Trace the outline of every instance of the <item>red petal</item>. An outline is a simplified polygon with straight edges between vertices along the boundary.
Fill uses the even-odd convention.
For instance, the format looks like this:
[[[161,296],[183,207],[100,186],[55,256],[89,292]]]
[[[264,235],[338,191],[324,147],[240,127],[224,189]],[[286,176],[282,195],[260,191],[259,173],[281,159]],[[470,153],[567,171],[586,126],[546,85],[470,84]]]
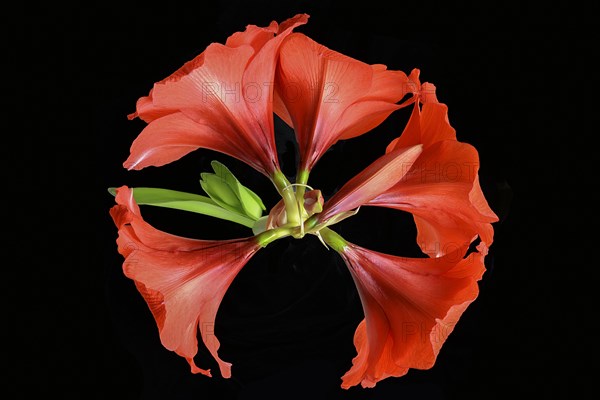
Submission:
[[[277,159],[272,130],[264,131],[258,119],[254,117],[248,106],[252,101],[267,102],[269,98],[262,93],[263,87],[252,87],[258,91],[249,97],[244,90],[251,89],[243,86],[243,77],[250,59],[254,56],[253,48],[247,45],[231,48],[218,44],[211,44],[205,51],[204,63],[177,81],[155,84],[152,101],[156,107],[170,109],[178,109],[189,118],[211,127],[238,149],[237,159],[247,158],[254,159],[262,166],[258,169],[269,177],[277,164]],[[264,82],[263,77],[258,77],[254,82]],[[268,122],[262,123],[268,127]]]
[[[344,117],[340,124],[339,129],[341,133],[339,139],[349,139],[363,134],[375,128],[389,116],[394,111],[402,107],[399,105],[395,104],[409,92],[407,85],[408,79],[405,73],[401,71],[388,71],[386,66],[378,64],[372,66],[374,72],[371,89],[361,101],[350,106],[344,113]]]
[[[214,322],[219,305],[233,279],[259,247],[254,238],[220,241],[210,241],[189,239],[176,236],[157,230],[144,221],[134,200],[132,191],[126,187],[117,188],[116,205],[111,210],[112,217],[119,230],[119,236],[117,240],[119,251],[125,258],[123,269],[125,275],[135,281],[137,287],[147,303],[157,323],[162,344],[187,360],[191,367],[192,372],[211,376],[210,371],[198,368],[193,359],[197,352],[197,334],[199,329],[204,344],[219,364],[221,375],[227,378],[231,376],[231,364],[220,359],[217,352],[220,344],[214,333]]]
[[[274,21],[267,27],[259,27],[255,25],[247,25],[244,32],[237,32],[231,35],[224,44],[229,47],[238,47],[244,45],[249,45],[253,47],[257,53],[268,41],[272,39],[277,32],[278,24]]]
[[[205,148],[215,150],[235,157],[258,169],[262,166],[249,154],[242,151],[224,135],[220,135],[219,126],[211,121],[192,120],[180,112],[176,112],[153,121],[147,126],[133,142],[130,151],[130,155],[124,163],[125,168],[138,170],[148,166],[159,166],[167,164],[199,148]]]
[[[301,34],[291,34],[281,46],[279,67],[276,78],[276,86],[274,110],[279,116],[294,127],[299,145],[301,156],[301,169],[310,170],[314,164],[330,146],[342,137],[352,137],[365,133],[365,129],[371,129],[383,121],[396,108],[395,103],[405,96],[407,77],[401,72],[385,70],[381,65],[371,66],[333,51]],[[367,104],[356,106],[359,101]]]
[[[421,110],[416,102],[412,114],[402,135],[388,146],[388,152],[400,147],[419,144],[423,144],[424,151],[404,179],[373,200],[368,204],[404,210],[413,214],[416,222],[418,234],[417,241],[424,252],[433,257],[443,255],[457,246],[472,242],[478,235],[481,240],[479,250],[485,255],[493,240],[493,230],[491,223],[497,221],[497,217],[489,207],[479,185],[478,175],[479,161],[476,149],[469,145],[456,141],[456,133],[449,123],[446,105],[439,103],[424,103]]]
[[[323,222],[337,214],[354,209],[370,201],[396,184],[410,169],[413,163],[419,156],[422,150],[422,146],[419,145],[408,148],[396,150],[383,156],[378,159],[349,181],[333,196],[324,204],[323,211],[319,214],[319,221]]]
[[[205,51],[167,78],[155,84],[149,95],[138,100],[136,113],[129,117],[139,116],[150,123],[178,112],[221,136],[218,140],[228,143],[229,154],[241,160],[253,160],[251,165],[269,177],[279,168],[273,130],[272,96],[275,66],[280,43],[295,27],[307,21],[308,15],[300,14],[279,26],[274,21],[267,29],[249,25],[245,32],[239,32],[231,36],[225,46],[214,42]],[[175,158],[170,152],[156,157],[164,164],[175,160],[188,152],[175,152]],[[149,165],[157,165],[152,163],[143,164],[131,162],[139,168]],[[146,147],[151,148],[153,143],[146,139]],[[205,146],[201,142],[196,148]],[[189,143],[192,138],[183,141]],[[182,137],[186,132],[179,132]]]
[[[487,217],[487,221],[491,222],[495,222],[499,220],[495,213],[490,208],[480,186],[478,174],[476,176],[471,191],[469,194],[469,198],[472,205],[480,215]],[[489,224],[481,224],[478,234],[481,239],[481,243],[476,247],[482,254],[487,255],[488,249],[493,240],[493,227]]]
[[[421,144],[421,110],[417,103],[415,103],[412,113],[401,135],[390,142],[386,149],[386,154],[396,149],[414,145]]]
[[[154,89],[151,89],[148,96],[141,97],[136,104],[136,112],[128,115],[129,120],[138,117],[139,117],[146,122],[150,122],[156,119],[174,112],[178,111],[177,108],[160,107],[154,104],[153,93]],[[168,77],[158,82],[158,84],[162,84],[170,82],[176,82],[193,71],[204,64],[205,55],[203,51],[202,53],[186,63]]]
[[[227,40],[225,46],[233,48],[249,44],[257,53],[277,32],[283,32],[290,27],[294,27],[307,22],[309,16],[305,14],[299,14],[285,21],[280,26],[273,20],[269,26],[264,28],[253,25],[248,25],[245,31],[232,34]],[[152,89],[148,95],[139,99],[136,108],[136,112],[129,115],[129,118],[132,119],[138,116],[145,121],[149,122],[161,116],[168,115],[172,110],[157,108],[153,103]],[[174,82],[189,74],[204,64],[204,52],[186,63],[172,74],[158,83]]]
[[[403,376],[409,368],[426,369],[432,367],[441,347],[467,307],[478,295],[478,281],[484,272],[483,257],[476,252],[463,259],[464,247],[442,258],[412,259],[393,256],[375,252],[350,244],[340,253],[349,268],[359,292],[363,306],[365,317],[356,330],[354,342],[358,354],[353,360],[353,366],[343,377],[342,388],[348,388],[360,383],[364,387],[372,387],[379,381],[390,376]]]
[[[273,158],[277,159],[277,153],[274,135],[273,106],[273,93],[274,89],[273,84],[280,46],[285,38],[290,34],[294,28],[307,22],[308,18],[307,14],[299,14],[293,18],[289,19],[281,24],[280,29],[276,37],[266,43],[257,53],[248,66],[243,76],[242,87],[247,106],[253,118],[261,128],[258,132],[262,132],[263,136],[259,139],[259,143],[262,147],[263,152],[271,151],[275,152]]]
[[[414,98],[407,101],[407,103],[417,100],[422,103],[437,103],[438,101],[436,94],[436,88],[433,84],[426,82],[421,85],[420,76],[420,70],[416,68],[411,71],[408,77],[408,81],[409,91],[414,94]]]
[[[140,97],[136,103],[136,112],[132,113],[128,115],[128,119],[132,120],[133,119],[139,117],[143,120],[148,123],[163,116],[168,115],[177,111],[176,109],[158,108],[154,106],[152,98],[153,90],[151,90],[148,96]]]
[[[394,103],[374,100],[370,101],[366,100],[360,101],[348,107],[344,113],[342,118],[339,122],[337,129],[341,132],[339,136],[338,140],[354,138],[372,130],[380,124],[394,111],[401,107]]]
[[[448,108],[445,104],[439,103],[426,103],[422,105],[422,111],[417,102],[415,104],[411,116],[401,136],[390,143],[386,151],[391,151],[396,148],[400,148],[419,144],[423,144],[426,148],[439,141],[446,140],[456,140],[456,130],[450,125],[448,117]]]
[[[476,191],[474,183],[477,179],[477,172],[479,164],[477,152],[471,145],[455,141],[445,140],[436,143],[425,149],[419,158],[402,180],[388,190],[372,200],[367,204],[403,210],[413,214],[417,227],[418,234],[417,241],[423,251],[434,258],[472,242],[478,235],[488,248],[494,238],[491,223],[497,221],[497,217],[491,212],[480,189]]]

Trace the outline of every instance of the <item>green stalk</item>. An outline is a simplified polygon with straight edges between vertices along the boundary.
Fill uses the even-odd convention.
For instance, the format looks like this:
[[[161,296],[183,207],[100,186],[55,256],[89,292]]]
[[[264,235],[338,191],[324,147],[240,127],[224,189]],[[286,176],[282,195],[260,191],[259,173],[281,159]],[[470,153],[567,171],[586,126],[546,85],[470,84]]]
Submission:
[[[308,183],[309,173],[311,173],[307,170],[301,170],[298,174],[296,178],[296,182],[297,186],[296,191],[296,196],[297,202],[303,206],[304,204],[304,197],[307,181]]]
[[[333,249],[338,252],[342,252],[344,248],[348,246],[348,242],[344,239],[338,234],[329,228],[325,227],[320,230],[319,232],[324,241]]]
[[[310,231],[317,225],[318,221],[318,214],[314,214],[314,215],[307,219],[304,223],[304,230],[308,232],[309,231]]]
[[[274,174],[272,179],[278,191],[283,198],[286,209],[287,218],[288,222],[295,226],[299,225],[301,220],[298,207],[296,201],[293,188],[290,183],[282,172],[278,170]]]
[[[292,235],[294,229],[290,228],[280,227],[279,228],[271,229],[263,232],[256,236],[257,241],[261,247],[265,247],[272,242],[278,239],[288,236]]]

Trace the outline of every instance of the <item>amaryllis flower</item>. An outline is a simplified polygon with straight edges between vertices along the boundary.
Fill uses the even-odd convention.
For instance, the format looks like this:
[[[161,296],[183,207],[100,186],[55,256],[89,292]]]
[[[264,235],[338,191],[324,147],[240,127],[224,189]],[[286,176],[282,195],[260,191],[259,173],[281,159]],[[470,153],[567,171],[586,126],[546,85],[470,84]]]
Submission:
[[[343,377],[342,387],[347,388],[360,384],[364,387],[373,387],[378,381],[391,376],[398,377],[406,374],[410,368],[427,369],[432,367],[443,344],[468,306],[478,295],[478,282],[485,271],[482,253],[473,253],[463,259],[466,246],[438,258],[405,258],[372,251],[344,241],[332,231],[326,229],[322,234],[328,244],[339,252],[349,269],[358,290],[366,318],[359,324],[354,337],[354,344],[358,353],[351,368]]]
[[[210,370],[198,369],[193,359],[197,352],[197,336],[198,330],[206,347],[217,361],[222,377],[230,377],[231,365],[218,357],[219,342],[214,333],[214,322],[219,305],[235,276],[261,246],[255,237],[226,241],[197,240],[180,237],[157,230],[143,220],[131,190],[124,186],[116,190],[116,205],[109,211],[119,231],[117,242],[119,251],[125,258],[123,273],[134,282],[148,305],[157,323],[162,344],[187,360],[193,372],[211,376]]]
[[[450,126],[446,105],[435,102],[429,102],[422,105],[415,103],[412,115],[402,135],[388,146],[387,152],[392,152],[399,148],[419,144],[423,145],[423,152],[411,169],[401,181],[365,204],[393,208],[413,213],[418,233],[417,242],[423,251],[432,256],[440,256],[465,243],[470,244],[478,237],[482,240],[478,248],[485,254],[493,239],[493,230],[491,223],[499,220],[487,203],[480,187],[478,174],[479,160],[477,150],[471,145],[457,141],[455,130]]]
[[[308,15],[300,14],[278,25],[275,21],[265,28],[249,25],[245,32],[238,32],[229,37],[225,45],[213,43],[203,52],[167,78],[155,84],[149,95],[138,100],[136,112],[129,117],[139,117],[149,124],[131,145],[131,154],[124,164],[125,168],[138,170],[148,166],[160,166],[171,162],[201,147],[218,151],[239,159],[271,178],[279,168],[274,138],[272,103],[274,74],[281,42],[296,26],[306,23]]]
[[[373,129],[401,106],[395,104],[407,94],[416,90],[414,84],[410,85],[405,72],[389,70],[382,64],[370,65],[331,50],[300,33],[293,33],[287,37],[281,45],[278,70],[276,76],[276,85],[274,111],[295,130],[301,159],[299,167],[299,175],[307,174],[329,147],[339,140],[353,138]]]
[[[343,389],[359,384],[370,388],[385,377],[405,375],[411,368],[424,369],[432,367],[442,346],[468,306],[478,295],[478,282],[485,271],[484,258],[493,240],[493,222],[498,220],[484,197],[478,178],[479,160],[475,147],[458,141],[448,119],[447,107],[437,100],[434,84],[420,82],[418,68],[407,75],[378,64],[369,65],[329,49],[292,30],[309,18],[302,13],[280,25],[274,22],[265,28],[249,25],[246,30],[230,36],[225,45],[212,43],[204,52],[163,81],[156,83],[149,95],[140,99],[133,117],[140,117],[149,124],[134,142],[125,165],[129,170],[167,164],[198,148],[214,149],[243,161],[271,179],[282,198],[264,217],[265,205],[257,194],[239,182],[230,169],[217,162],[212,163],[214,173],[202,173],[201,186],[208,196],[155,188],[113,189],[117,204],[110,212],[119,231],[118,250],[125,258],[122,271],[134,282],[154,315],[163,345],[188,360],[193,373],[211,374],[195,365],[198,332],[220,368],[221,376],[229,378],[231,365],[218,357],[219,343],[212,328],[219,305],[235,276],[259,249],[280,238],[290,236],[300,239],[310,233],[339,253],[347,265],[360,294],[365,317],[356,330],[354,340],[357,353],[350,370],[343,376]],[[309,172],[318,160],[337,140],[354,138],[375,128],[394,111],[413,102],[414,110],[401,136],[389,144],[385,153],[352,179],[325,203],[321,191],[308,185]],[[349,242],[331,229],[334,224],[355,214],[364,206],[386,207],[412,213],[417,229],[417,241],[424,254],[422,258],[409,258],[375,252]],[[252,230],[247,238],[221,241],[201,240],[179,237],[154,229],[142,219],[138,204],[192,211],[238,223]],[[301,156],[294,184],[279,169],[274,137],[273,112],[294,128]]]

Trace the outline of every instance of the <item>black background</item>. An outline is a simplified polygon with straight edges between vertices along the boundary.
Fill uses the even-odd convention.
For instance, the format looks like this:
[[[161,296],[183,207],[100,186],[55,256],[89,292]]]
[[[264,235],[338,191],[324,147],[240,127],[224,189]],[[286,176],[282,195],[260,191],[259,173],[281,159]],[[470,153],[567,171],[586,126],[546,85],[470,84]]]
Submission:
[[[592,110],[584,98],[587,86],[583,66],[575,61],[586,50],[587,42],[561,34],[570,23],[585,25],[585,10],[572,15],[561,9],[528,9],[493,5],[446,9],[426,3],[388,6],[371,4],[358,7],[332,2],[227,1],[189,9],[174,6],[22,7],[14,16],[19,23],[6,31],[8,68],[6,83],[15,84],[15,92],[6,98],[5,109],[22,114],[18,120],[20,151],[6,151],[7,168],[5,174],[20,205],[7,208],[16,233],[4,242],[15,253],[16,284],[7,288],[9,298],[25,305],[9,308],[8,348],[15,347],[18,354],[7,377],[25,378],[26,384],[11,384],[9,391],[18,394],[30,390],[69,398],[188,399],[319,399],[474,398],[524,394],[558,399],[581,392],[589,386],[586,341],[593,332],[587,315],[591,302],[580,281],[590,280],[581,268],[592,268],[592,241],[575,224],[591,219],[589,204],[581,200],[577,177],[592,170],[592,158],[584,153],[586,125],[576,128],[575,122],[587,122]],[[460,140],[474,145],[480,153],[482,187],[493,210],[500,216],[478,298],[465,313],[431,369],[381,381],[374,389],[339,390],[340,377],[350,366],[354,351],[351,338],[363,312],[348,273],[338,258],[311,238],[303,241],[281,240],[259,253],[238,276],[223,301],[216,323],[222,358],[233,363],[233,378],[224,381],[203,348],[199,352],[200,365],[214,369],[214,379],[190,374],[186,361],[161,346],[153,319],[131,281],[121,274],[122,257],[116,252],[116,230],[107,212],[114,202],[105,189],[110,186],[152,186],[199,192],[198,177],[214,158],[222,161],[271,207],[277,199],[270,182],[238,161],[210,151],[198,151],[164,167],[128,172],[121,167],[132,141],[145,123],[126,119],[140,96],[212,42],[221,42],[250,23],[265,27],[272,20],[281,21],[302,11],[311,15],[308,25],[296,29],[330,48],[368,63],[380,63],[399,70],[421,69],[421,80],[436,83],[438,98],[449,106],[449,118]],[[334,146],[315,167],[310,183],[328,195],[379,155],[407,120],[409,110],[398,111],[371,134]],[[365,247],[395,254],[415,255],[414,228],[405,214],[367,208],[337,228],[346,238]],[[167,210],[143,209],[145,218],[160,230],[208,240],[244,236],[249,232],[233,224]],[[283,171],[290,173],[294,158],[281,141]],[[290,132],[278,123],[280,137],[289,137]],[[566,111],[577,103],[577,114]]]

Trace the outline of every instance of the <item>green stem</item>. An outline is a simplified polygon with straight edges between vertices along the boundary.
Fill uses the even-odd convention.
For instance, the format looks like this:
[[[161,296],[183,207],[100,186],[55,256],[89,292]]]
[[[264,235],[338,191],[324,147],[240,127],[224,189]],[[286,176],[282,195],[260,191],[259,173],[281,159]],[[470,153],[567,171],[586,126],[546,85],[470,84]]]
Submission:
[[[309,231],[317,225],[318,221],[318,214],[314,214],[314,215],[307,219],[304,223],[304,230],[308,232]]]
[[[278,239],[288,236],[292,235],[294,229],[281,227],[279,228],[271,229],[261,233],[255,237],[261,247],[265,247],[272,242]]]
[[[344,239],[338,234],[329,228],[325,227],[320,230],[319,232],[324,241],[333,249],[338,252],[342,252],[344,248],[348,246],[348,242]]]
[[[298,174],[296,178],[296,182],[298,185],[296,189],[296,198],[299,204],[305,205],[304,204],[305,185],[307,184],[310,172],[307,170],[301,170]]]
[[[290,183],[282,172],[278,170],[274,174],[272,179],[278,191],[282,197],[286,208],[287,220],[294,225],[298,226],[300,222],[300,216],[293,189]]]

